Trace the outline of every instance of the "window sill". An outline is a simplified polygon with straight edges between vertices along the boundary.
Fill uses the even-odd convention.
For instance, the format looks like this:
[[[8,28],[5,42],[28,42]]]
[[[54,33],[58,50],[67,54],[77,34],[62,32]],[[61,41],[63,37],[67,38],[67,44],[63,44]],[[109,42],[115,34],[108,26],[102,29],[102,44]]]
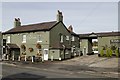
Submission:
[[[36,41],[39,42],[43,42],[41,41]]]
[[[21,43],[25,43],[27,42],[23,42]]]

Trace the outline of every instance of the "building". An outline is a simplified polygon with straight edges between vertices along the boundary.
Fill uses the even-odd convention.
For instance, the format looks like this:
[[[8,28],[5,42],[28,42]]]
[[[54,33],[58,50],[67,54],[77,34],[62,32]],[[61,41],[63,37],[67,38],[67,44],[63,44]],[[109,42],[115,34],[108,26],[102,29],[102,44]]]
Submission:
[[[115,50],[117,49],[120,49],[120,32],[105,32],[101,33],[97,33],[98,35],[98,50],[99,54],[100,54],[102,50],[112,49],[112,50],[116,49]],[[115,54],[115,53],[113,50],[113,54]],[[119,54],[120,54],[120,50],[119,50]],[[106,53],[107,52],[103,53],[106,54]]]
[[[17,59],[19,55],[25,57],[23,56],[27,55],[27,58],[31,58],[31,56],[41,57],[45,60],[52,59],[62,60],[63,59],[67,59],[72,57],[78,55],[79,43],[79,36],[72,31],[71,31],[68,29],[66,27],[63,22],[63,17],[62,12],[58,11],[57,15],[57,19],[56,21],[46,22],[34,24],[25,25],[21,25],[20,19],[15,18],[14,24],[14,28],[11,29],[5,32],[3,32],[3,39],[5,39],[7,44],[7,52],[5,54],[9,55],[9,59],[10,59],[14,56]]]
[[[100,54],[102,52],[100,51],[104,49],[102,48],[110,48],[114,46],[116,49],[120,48],[120,32],[107,32],[95,33],[91,32],[93,33],[83,34],[79,34],[80,40],[80,51],[82,51],[84,55],[92,53],[94,51],[92,50],[93,46],[92,39],[97,39],[98,43],[98,47],[97,45],[98,49],[98,53]]]

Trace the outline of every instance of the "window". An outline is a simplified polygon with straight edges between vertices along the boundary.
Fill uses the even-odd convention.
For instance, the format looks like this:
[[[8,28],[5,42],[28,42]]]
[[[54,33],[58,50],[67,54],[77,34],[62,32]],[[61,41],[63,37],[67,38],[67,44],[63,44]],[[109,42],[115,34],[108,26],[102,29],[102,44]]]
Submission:
[[[26,35],[23,35],[22,38],[22,43],[26,43]]]
[[[61,35],[60,38],[60,42],[63,43],[63,35]]]
[[[37,42],[42,42],[41,37],[41,35],[38,35],[37,40]]]
[[[7,43],[10,43],[10,36],[7,36]]]
[[[72,37],[72,41],[75,41],[75,37],[73,35]]]
[[[69,36],[66,36],[66,40],[69,40]]]

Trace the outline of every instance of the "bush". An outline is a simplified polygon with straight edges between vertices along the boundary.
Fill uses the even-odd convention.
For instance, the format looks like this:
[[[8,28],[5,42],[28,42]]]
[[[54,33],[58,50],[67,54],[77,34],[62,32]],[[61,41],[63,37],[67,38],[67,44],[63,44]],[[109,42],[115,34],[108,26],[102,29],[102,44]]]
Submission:
[[[102,49],[100,53],[100,56],[103,57],[104,55],[104,50]]]
[[[106,56],[109,57],[110,57],[109,53],[109,49],[107,49],[106,52]]]
[[[112,53],[113,53],[112,49],[110,49],[109,54],[110,57],[112,57]]]

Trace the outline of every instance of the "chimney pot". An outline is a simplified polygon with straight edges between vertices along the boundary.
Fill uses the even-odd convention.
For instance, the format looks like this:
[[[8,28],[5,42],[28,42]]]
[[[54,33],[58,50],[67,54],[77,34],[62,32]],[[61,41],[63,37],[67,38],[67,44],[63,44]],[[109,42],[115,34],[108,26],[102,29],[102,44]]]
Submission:
[[[63,17],[62,12],[61,13],[58,9],[57,18],[57,22],[62,21],[63,21]]]
[[[14,28],[15,27],[21,26],[20,18],[15,18],[14,24]]]

